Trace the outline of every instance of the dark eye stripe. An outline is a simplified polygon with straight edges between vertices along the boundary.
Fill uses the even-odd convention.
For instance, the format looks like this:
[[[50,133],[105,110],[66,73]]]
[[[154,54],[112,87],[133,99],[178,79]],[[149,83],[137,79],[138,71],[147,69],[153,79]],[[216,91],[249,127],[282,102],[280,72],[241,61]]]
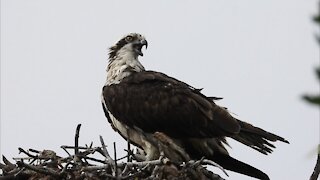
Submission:
[[[127,42],[131,42],[136,38],[138,37],[131,35],[129,35],[125,37],[118,41],[115,46],[110,47],[109,58],[113,58],[116,55],[117,51],[127,44],[129,43]],[[131,40],[128,40],[128,38],[131,38]]]

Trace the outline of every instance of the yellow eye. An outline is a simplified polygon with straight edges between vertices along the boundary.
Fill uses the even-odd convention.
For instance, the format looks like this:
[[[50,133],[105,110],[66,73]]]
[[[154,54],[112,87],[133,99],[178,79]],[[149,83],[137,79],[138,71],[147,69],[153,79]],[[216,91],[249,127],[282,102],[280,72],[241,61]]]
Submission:
[[[131,42],[133,39],[133,37],[129,35],[129,36],[126,37],[126,41]]]

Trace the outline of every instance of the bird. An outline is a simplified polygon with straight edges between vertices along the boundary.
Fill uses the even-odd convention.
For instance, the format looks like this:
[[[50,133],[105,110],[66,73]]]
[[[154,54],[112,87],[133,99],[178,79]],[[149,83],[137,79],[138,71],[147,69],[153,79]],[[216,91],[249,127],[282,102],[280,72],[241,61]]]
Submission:
[[[129,33],[123,37],[114,45],[109,48],[106,82],[102,90],[102,106],[108,121],[114,130],[118,132],[121,136],[144,151],[148,161],[159,157],[159,148],[154,134],[159,132],[164,134],[185,151],[191,159],[200,159],[204,157],[217,163],[228,170],[259,179],[268,180],[269,176],[260,170],[252,166],[230,156],[226,148],[227,144],[226,137],[231,138],[264,154],[270,154],[276,146],[272,142],[280,141],[285,143],[289,143],[286,139],[248,123],[233,117],[227,108],[217,105],[216,101],[222,98],[208,96],[204,95],[201,90],[166,74],[156,71],[146,70],[138,58],[143,55],[142,48],[147,49],[148,43],[145,37],[138,33]]]

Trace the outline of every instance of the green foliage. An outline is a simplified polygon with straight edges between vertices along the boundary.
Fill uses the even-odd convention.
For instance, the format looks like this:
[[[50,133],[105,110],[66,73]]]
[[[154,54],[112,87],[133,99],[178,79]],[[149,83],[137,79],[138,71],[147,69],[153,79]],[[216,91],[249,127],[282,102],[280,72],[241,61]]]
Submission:
[[[312,104],[314,104],[320,106],[320,94],[318,95],[304,95],[303,98],[308,102]],[[320,67],[318,67],[315,71],[318,78],[320,84]]]
[[[320,28],[320,11],[319,14],[313,18],[314,22],[318,24]],[[319,45],[320,43],[320,36],[319,38],[320,35],[319,34],[317,38]],[[319,4],[319,11],[320,9],[320,2]]]
[[[318,105],[320,106],[320,96],[312,96],[306,95],[302,97],[307,101],[307,102]]]
[[[308,102],[312,104],[314,104],[320,106],[320,94],[316,95],[304,95],[303,98],[304,99]],[[318,15],[314,17],[314,20],[320,28],[320,12]],[[315,71],[320,85],[320,65]],[[320,39],[318,36],[318,41],[320,44]]]
[[[320,14],[314,17],[314,21],[320,25]]]

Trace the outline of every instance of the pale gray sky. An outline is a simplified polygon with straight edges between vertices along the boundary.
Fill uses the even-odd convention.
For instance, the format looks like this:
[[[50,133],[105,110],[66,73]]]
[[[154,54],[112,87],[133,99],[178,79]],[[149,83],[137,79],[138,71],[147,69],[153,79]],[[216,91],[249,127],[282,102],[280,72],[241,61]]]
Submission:
[[[1,153],[10,158],[18,156],[17,147],[55,150],[61,155],[65,155],[59,145],[73,145],[75,127],[79,123],[83,124],[80,136],[80,144],[93,142],[99,146],[98,135],[104,136],[106,143],[110,145],[116,140],[119,150],[126,147],[125,141],[111,129],[103,113],[100,102],[100,92],[105,80],[108,48],[128,32],[137,32],[146,36],[149,46],[141,60],[147,69],[164,72],[197,87],[205,88],[203,92],[208,95],[225,97],[219,104],[226,106],[241,119],[287,138],[292,144],[277,143],[277,148],[273,154],[266,156],[231,140],[231,155],[264,171],[273,179],[308,179],[314,167],[316,156],[314,151],[319,141],[319,109],[311,106],[301,100],[301,95],[307,92],[320,92],[313,70],[319,63],[319,49],[314,37],[318,30],[310,18],[317,13],[317,0],[279,0],[258,1],[244,0],[218,1],[164,0],[160,1],[140,0],[133,1],[105,0],[84,1],[76,0],[29,0],[1,0]],[[230,178],[244,180],[250,178],[229,172]]]

